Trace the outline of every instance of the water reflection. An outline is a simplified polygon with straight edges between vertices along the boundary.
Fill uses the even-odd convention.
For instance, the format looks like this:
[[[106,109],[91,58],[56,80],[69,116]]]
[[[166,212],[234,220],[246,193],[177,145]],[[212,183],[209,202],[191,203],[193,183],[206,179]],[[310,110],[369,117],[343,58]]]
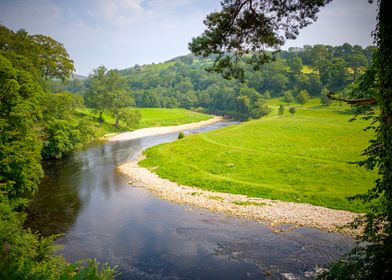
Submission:
[[[129,186],[127,177],[116,171],[116,166],[129,159],[135,158],[142,149],[151,146],[176,139],[177,134],[172,134],[129,141],[108,143],[90,148],[60,161],[50,163],[45,167],[47,175],[41,185],[40,193],[30,209],[32,216],[29,225],[45,234],[66,232],[57,242],[66,246],[62,253],[70,262],[82,258],[95,258],[118,266],[122,274],[121,279],[249,279],[282,278],[284,274],[303,278],[317,266],[322,266],[346,252],[353,246],[353,239],[339,234],[331,234],[312,229],[303,228],[284,233],[273,233],[268,227],[251,222],[215,214],[202,210],[174,204],[158,199],[142,188]],[[214,129],[222,124],[218,124],[206,129]]]

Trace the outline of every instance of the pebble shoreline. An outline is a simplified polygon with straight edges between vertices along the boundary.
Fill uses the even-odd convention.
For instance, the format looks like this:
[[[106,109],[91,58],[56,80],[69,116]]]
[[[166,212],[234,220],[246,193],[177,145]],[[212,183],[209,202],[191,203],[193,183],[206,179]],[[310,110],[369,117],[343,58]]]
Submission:
[[[206,126],[223,120],[223,117],[215,116],[207,120],[198,122],[184,124],[175,126],[153,127],[140,129],[133,131],[129,132],[125,132],[114,135],[109,134],[106,138],[109,141],[121,141],[141,138],[143,137],[160,135],[179,132],[198,128]]]
[[[268,225],[275,231],[284,231],[292,229],[301,226],[316,228],[332,232],[341,232],[353,235],[358,233],[344,226],[355,218],[358,214],[347,211],[340,210],[336,210],[314,205],[258,198],[254,198],[243,195],[215,192],[203,190],[195,187],[180,185],[176,183],[160,177],[146,168],[140,167],[137,163],[146,157],[142,154],[137,160],[128,162],[118,167],[119,170],[130,177],[130,184],[140,184],[158,197],[176,203],[190,205],[233,216],[251,220]],[[281,225],[286,225],[283,230]]]

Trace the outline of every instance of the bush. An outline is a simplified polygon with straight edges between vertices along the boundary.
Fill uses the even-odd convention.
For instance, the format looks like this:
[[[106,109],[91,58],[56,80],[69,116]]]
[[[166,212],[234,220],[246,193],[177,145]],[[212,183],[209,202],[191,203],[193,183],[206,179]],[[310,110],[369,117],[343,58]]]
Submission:
[[[181,131],[178,135],[178,139],[183,139],[185,136],[186,135],[182,132]]]
[[[284,105],[280,104],[278,111],[278,114],[282,117],[284,113],[285,108]]]
[[[290,112],[293,117],[296,112],[296,108],[294,107],[290,107],[289,109],[289,113]]]

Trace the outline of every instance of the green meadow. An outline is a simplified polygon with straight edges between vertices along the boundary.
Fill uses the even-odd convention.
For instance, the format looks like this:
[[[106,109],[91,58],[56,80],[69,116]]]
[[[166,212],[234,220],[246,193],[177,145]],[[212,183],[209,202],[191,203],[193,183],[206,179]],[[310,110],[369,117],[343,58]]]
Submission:
[[[139,111],[142,117],[140,122],[138,126],[132,129],[146,128],[144,127],[169,126],[178,125],[187,123],[196,122],[202,121],[210,118],[212,116],[184,109],[176,108],[177,109],[165,108],[130,108],[129,110],[135,111]],[[114,133],[129,130],[120,120],[120,128],[118,129],[114,128],[115,120],[114,115],[106,114],[102,115],[104,119],[104,123],[100,124],[96,122],[97,130],[97,136],[102,136],[108,133]],[[85,108],[81,109],[78,109],[78,114],[84,118],[98,120],[98,114],[94,114],[90,109]]]
[[[277,106],[282,102],[276,99],[269,102],[274,110],[266,117],[202,134],[188,135],[183,139],[153,147],[145,151],[147,158],[139,165],[149,168],[163,177],[179,183],[194,186],[202,189],[248,195],[252,197],[259,197],[306,203],[357,212],[366,210],[365,206],[356,201],[348,201],[346,197],[367,191],[376,178],[376,174],[348,163],[360,160],[362,151],[372,136],[372,132],[363,130],[369,123],[362,120],[348,122],[353,117],[349,112],[349,107],[341,107],[337,104],[327,107],[318,106],[319,100],[311,100],[307,106],[295,105],[298,112],[293,116],[289,115],[288,105],[282,117],[277,114]]]

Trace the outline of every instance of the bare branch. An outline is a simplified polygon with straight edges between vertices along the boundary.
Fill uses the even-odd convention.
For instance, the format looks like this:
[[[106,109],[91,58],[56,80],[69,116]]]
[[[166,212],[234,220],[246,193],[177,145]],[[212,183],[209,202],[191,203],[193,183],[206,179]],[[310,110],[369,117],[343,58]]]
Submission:
[[[327,94],[327,97],[331,99],[331,100],[342,101],[352,105],[356,104],[363,105],[376,105],[377,103],[377,102],[376,98],[368,98],[358,99],[354,99],[338,98],[333,95],[337,93],[334,93],[331,92]]]

